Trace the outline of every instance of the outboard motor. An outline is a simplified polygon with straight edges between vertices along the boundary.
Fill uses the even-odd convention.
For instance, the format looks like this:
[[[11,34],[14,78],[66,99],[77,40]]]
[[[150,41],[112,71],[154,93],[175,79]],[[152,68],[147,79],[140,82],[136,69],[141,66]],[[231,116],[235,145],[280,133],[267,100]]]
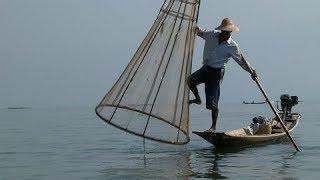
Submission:
[[[277,106],[278,110],[283,112],[284,114],[289,115],[291,114],[292,107],[298,104],[299,100],[297,96],[291,96],[288,94],[284,94],[282,95],[281,95],[280,99],[281,105],[281,109],[278,108],[278,104]]]

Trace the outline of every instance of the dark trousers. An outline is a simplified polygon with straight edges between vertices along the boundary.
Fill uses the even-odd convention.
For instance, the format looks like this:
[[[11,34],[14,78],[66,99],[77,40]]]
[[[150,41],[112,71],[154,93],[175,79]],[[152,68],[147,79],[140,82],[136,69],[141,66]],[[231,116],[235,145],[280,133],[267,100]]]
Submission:
[[[211,110],[212,112],[212,128],[215,128],[219,110],[218,105],[220,94],[220,84],[222,80],[224,73],[224,69],[222,68],[217,69],[204,65],[190,76],[188,82],[190,89],[193,93],[196,98],[200,99],[199,93],[197,87],[197,85],[204,83],[205,83],[206,104],[206,108]]]

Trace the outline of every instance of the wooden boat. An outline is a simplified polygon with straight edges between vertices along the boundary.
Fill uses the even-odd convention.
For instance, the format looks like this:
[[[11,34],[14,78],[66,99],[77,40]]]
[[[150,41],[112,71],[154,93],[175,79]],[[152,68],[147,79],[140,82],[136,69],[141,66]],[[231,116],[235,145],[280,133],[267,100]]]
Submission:
[[[247,133],[244,129],[245,128],[241,128],[225,132],[194,132],[192,133],[196,134],[212,144],[216,147],[242,147],[271,142],[283,139],[287,137],[286,133],[285,133],[281,127],[280,123],[274,118],[271,123],[272,123],[272,130],[271,134],[252,135]],[[299,113],[291,113],[290,115],[285,121],[286,126],[289,132],[292,132],[297,126],[300,120],[301,116]],[[279,113],[280,116],[282,116],[282,113]]]

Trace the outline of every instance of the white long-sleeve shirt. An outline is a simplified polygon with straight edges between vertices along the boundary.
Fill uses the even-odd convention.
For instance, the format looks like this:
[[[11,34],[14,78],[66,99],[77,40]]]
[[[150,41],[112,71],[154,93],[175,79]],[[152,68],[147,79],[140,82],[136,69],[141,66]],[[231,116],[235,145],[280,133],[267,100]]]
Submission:
[[[224,68],[229,59],[232,58],[245,70],[250,73],[250,70],[246,65],[244,61],[238,45],[231,37],[225,42],[220,43],[219,45],[219,37],[220,31],[215,30],[211,31],[209,31],[199,30],[197,35],[204,39],[205,43],[203,55],[203,64],[214,68]]]

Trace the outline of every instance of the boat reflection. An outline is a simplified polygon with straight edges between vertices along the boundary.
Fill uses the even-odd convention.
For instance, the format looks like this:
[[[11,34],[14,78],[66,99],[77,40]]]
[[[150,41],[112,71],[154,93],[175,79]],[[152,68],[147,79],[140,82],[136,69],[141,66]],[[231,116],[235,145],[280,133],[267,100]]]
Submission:
[[[244,148],[208,148],[206,149],[201,149],[193,151],[193,157],[192,161],[193,169],[192,169],[194,173],[191,177],[198,178],[220,179],[225,179],[229,178],[223,170],[223,166],[224,167],[226,163],[226,159],[233,156],[239,152],[244,150]]]

